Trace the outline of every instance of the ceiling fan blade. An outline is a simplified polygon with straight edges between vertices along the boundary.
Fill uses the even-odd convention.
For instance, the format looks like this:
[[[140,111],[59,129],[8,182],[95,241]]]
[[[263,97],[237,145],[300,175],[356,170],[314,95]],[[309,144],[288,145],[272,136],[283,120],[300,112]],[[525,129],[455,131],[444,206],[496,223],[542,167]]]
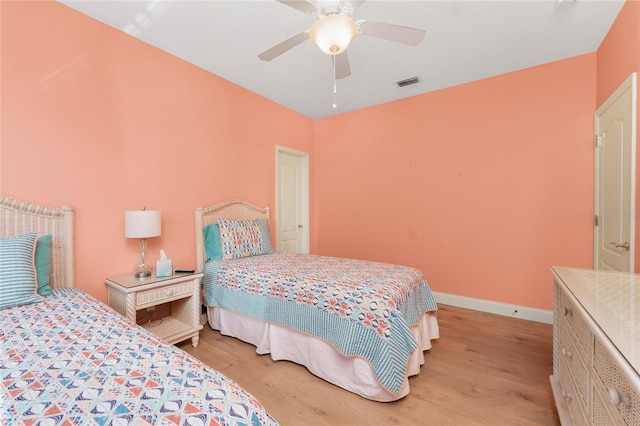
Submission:
[[[350,0],[348,1],[344,2],[348,4],[351,12],[355,11],[358,7],[359,7],[367,0]]]
[[[258,58],[264,61],[269,61],[277,57],[296,46],[305,41],[309,39],[308,32],[301,32],[281,42],[259,54]]]
[[[346,51],[331,57],[336,61],[335,65],[336,69],[335,71],[336,75],[335,74],[336,79],[342,79],[347,77],[351,75],[349,59]]]
[[[416,46],[424,39],[425,31],[420,29],[387,23],[362,20],[359,23],[360,32],[365,35],[376,37],[412,46]]]
[[[276,0],[279,2],[289,6],[295,9],[304,13],[308,13],[310,14],[316,12],[316,7],[312,4],[307,1],[301,0]]]

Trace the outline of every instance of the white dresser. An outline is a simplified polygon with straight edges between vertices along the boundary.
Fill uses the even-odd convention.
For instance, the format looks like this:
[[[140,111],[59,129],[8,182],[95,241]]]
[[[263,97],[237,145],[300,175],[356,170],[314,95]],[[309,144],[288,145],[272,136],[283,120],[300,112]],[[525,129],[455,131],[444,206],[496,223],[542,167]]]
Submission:
[[[562,425],[640,425],[640,275],[633,274],[557,267],[551,267],[554,281],[553,375],[549,378]]]

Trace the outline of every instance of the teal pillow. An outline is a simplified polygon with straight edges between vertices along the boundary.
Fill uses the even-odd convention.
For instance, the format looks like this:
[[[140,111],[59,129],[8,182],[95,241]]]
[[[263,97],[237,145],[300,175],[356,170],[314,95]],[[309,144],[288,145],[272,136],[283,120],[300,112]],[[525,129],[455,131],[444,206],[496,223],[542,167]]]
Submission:
[[[34,256],[36,241],[36,233],[29,233],[3,239],[0,239],[0,309],[5,308],[33,303],[40,301],[41,299],[36,291],[36,274],[34,264]]]
[[[205,249],[207,259],[205,260],[208,261],[215,259],[222,259],[222,248],[220,236],[219,225],[217,224],[209,224],[203,228]]]
[[[263,247],[263,254],[273,253],[273,249],[269,231],[269,225],[267,219],[257,219],[256,221],[261,231],[261,236]]]
[[[51,252],[52,235],[49,234],[38,238],[36,242],[35,260],[35,264],[37,279],[37,293],[43,296],[50,296],[52,292],[50,285]]]

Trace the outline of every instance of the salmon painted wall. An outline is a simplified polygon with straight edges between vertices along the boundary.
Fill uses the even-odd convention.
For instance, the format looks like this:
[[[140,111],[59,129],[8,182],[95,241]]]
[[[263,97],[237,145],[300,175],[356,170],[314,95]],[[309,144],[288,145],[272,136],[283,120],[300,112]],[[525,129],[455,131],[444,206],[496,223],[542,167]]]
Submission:
[[[404,264],[422,269],[433,291],[545,309],[552,309],[551,265],[593,267],[593,160],[592,135],[595,100],[596,54],[592,53],[316,121],[315,136],[316,249],[318,253]]]
[[[626,2],[597,52],[597,96],[596,101],[599,108],[607,99],[633,72],[640,73],[640,1],[630,0]],[[640,272],[640,223],[637,221],[635,244],[636,249],[635,268],[636,272]],[[636,173],[636,205],[635,212],[640,212],[640,172]],[[636,124],[640,127],[640,108],[636,104],[637,112]],[[640,157],[635,164],[640,165]],[[640,100],[640,92],[637,97]]]
[[[163,236],[148,242],[151,261],[163,247],[179,266],[194,267],[193,208],[236,196],[274,207],[274,146],[279,144],[311,153],[312,248],[314,252],[406,264],[421,268],[435,291],[551,309],[550,264],[592,267],[593,163],[593,111],[638,64],[638,24],[638,1],[628,1],[598,52],[322,120],[312,121],[55,2],[0,2],[1,37],[0,192],[36,203],[52,205],[71,204],[76,211],[77,285],[105,301],[104,277],[129,272],[138,255],[138,243],[124,238],[123,212],[143,205],[163,212]]]
[[[76,210],[76,275],[78,286],[104,301],[106,297],[105,277],[130,273],[139,256],[139,241],[124,238],[124,211],[143,207],[162,210],[162,236],[148,240],[148,258],[155,262],[160,249],[164,248],[176,267],[193,268],[195,263],[194,208],[231,198],[243,198],[265,206],[275,207],[275,145],[283,145],[313,154],[313,121],[215,76],[56,2],[1,2],[1,70],[0,189],[3,194],[35,203],[56,206],[69,204]]]

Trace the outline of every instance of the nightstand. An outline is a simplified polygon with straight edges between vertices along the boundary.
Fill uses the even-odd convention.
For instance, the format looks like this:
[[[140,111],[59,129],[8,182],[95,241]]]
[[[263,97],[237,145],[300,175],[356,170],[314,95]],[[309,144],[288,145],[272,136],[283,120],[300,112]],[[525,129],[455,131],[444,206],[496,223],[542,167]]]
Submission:
[[[170,302],[171,308],[171,314],[163,318],[159,325],[149,326],[144,324],[140,324],[154,334],[172,344],[191,338],[193,347],[197,347],[199,340],[199,332],[203,327],[200,323],[200,283],[203,273],[188,273],[186,274],[175,274],[169,277],[159,278],[153,276],[142,279],[137,279],[132,275],[109,278],[105,281],[108,287],[108,305],[130,320],[136,323],[136,312],[140,310]]]

